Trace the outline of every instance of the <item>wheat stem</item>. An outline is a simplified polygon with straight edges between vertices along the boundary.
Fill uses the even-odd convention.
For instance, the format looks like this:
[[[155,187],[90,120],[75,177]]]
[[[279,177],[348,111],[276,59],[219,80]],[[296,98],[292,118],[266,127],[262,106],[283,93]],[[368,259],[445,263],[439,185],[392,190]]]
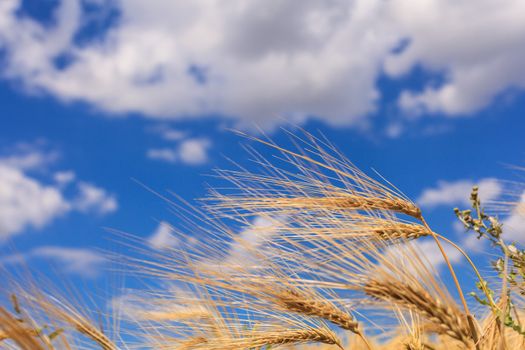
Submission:
[[[437,245],[441,253],[450,272],[452,277],[463,307],[466,314],[469,325],[470,330],[472,334],[473,339],[477,339],[477,331],[474,324],[471,319],[472,317],[469,310],[463,291],[454,269],[446,253],[437,236],[430,227],[422,215],[418,218],[427,229],[430,234],[433,238]]]

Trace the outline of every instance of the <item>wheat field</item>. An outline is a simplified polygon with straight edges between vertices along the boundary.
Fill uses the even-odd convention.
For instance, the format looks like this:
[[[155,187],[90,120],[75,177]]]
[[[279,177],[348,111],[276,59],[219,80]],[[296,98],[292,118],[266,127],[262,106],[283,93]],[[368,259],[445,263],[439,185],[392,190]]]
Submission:
[[[210,349],[353,349],[357,350],[402,349],[412,350],[467,349],[485,350],[525,348],[524,304],[525,286],[525,250],[505,239],[505,229],[491,209],[498,212],[512,209],[513,202],[489,203],[486,212],[475,187],[470,198],[472,208],[454,210],[457,218],[472,236],[492,243],[486,259],[493,260],[492,270],[481,269],[470,258],[469,251],[429,226],[423,211],[399,190],[379,176],[371,177],[357,168],[329,142],[305,132],[299,136],[290,134],[298,149],[286,149],[270,141],[244,135],[251,141],[272,150],[276,157],[264,158],[256,150],[248,148],[257,172],[241,169],[219,170],[216,175],[227,184],[211,191],[198,208],[182,201],[171,203],[183,223],[173,232],[183,244],[160,253],[145,253],[143,257],[114,257],[124,268],[154,284],[127,299],[122,312],[88,310],[67,296],[48,292],[34,280],[5,274],[4,304],[0,309],[0,348],[29,350],[52,349]],[[451,249],[458,250],[466,262],[460,267],[476,278],[473,285],[460,276],[446,253]],[[440,255],[446,268],[439,269],[426,259],[420,240],[432,241],[432,249]],[[140,239],[129,237],[127,244],[142,250]],[[97,322],[97,311],[107,322]]]

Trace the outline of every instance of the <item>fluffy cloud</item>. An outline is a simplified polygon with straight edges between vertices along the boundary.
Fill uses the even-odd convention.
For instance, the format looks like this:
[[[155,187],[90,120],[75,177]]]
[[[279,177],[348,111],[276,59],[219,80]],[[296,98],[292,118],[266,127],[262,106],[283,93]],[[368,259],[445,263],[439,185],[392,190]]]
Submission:
[[[469,196],[474,185],[479,185],[479,193],[481,201],[486,203],[497,198],[502,193],[503,187],[496,179],[487,178],[476,182],[469,180],[460,180],[452,182],[442,181],[439,182],[436,188],[430,188],[423,191],[423,192],[417,201],[421,206],[428,207],[433,207],[441,205],[459,205],[470,206]]]
[[[0,239],[4,239],[13,234],[19,233],[28,227],[41,228],[57,217],[61,216],[70,210],[71,206],[63,196],[60,190],[51,186],[47,186],[28,176],[19,169],[0,163]]]
[[[230,246],[227,255],[222,263],[226,266],[234,265],[245,266],[257,266],[261,264],[254,252],[260,253],[263,246],[270,238],[278,233],[279,228],[282,224],[284,218],[272,218],[261,216],[259,216],[254,218],[250,225],[236,236],[234,236],[234,240]]]
[[[148,239],[148,243],[152,248],[159,249],[165,249],[174,247],[179,245],[179,240],[172,234],[173,228],[166,221],[161,221],[153,233]]]
[[[87,277],[94,277],[98,272],[97,268],[107,260],[100,254],[89,249],[77,248],[69,248],[53,246],[42,246],[33,250],[31,254],[34,257],[45,258],[53,261],[62,268],[65,272],[82,274]]]
[[[167,141],[179,141],[187,137],[187,133],[181,130],[175,129],[170,127],[162,124],[149,129],[153,132],[161,136],[161,138]]]
[[[147,157],[151,159],[156,160],[162,161],[170,163],[176,163],[178,159],[177,153],[175,149],[169,148],[155,148],[153,149],[149,149],[147,152]]]
[[[76,179],[76,174],[72,171],[59,171],[54,174],[53,177],[56,183],[62,186],[65,186],[69,184]]]
[[[175,163],[179,162],[190,165],[200,165],[206,163],[208,160],[208,150],[211,145],[211,141],[206,138],[190,138],[182,141],[174,148],[157,148],[148,150],[147,155],[149,159],[159,160],[171,163]]]
[[[445,264],[444,258],[436,244],[434,240],[429,239],[424,241],[414,242],[415,246],[422,252],[424,253],[424,260],[430,264],[430,266],[437,268],[443,267]],[[462,256],[460,252],[452,246],[446,243],[442,243],[445,251],[451,263],[457,263],[461,260]]]
[[[507,217],[503,220],[504,236],[508,241],[516,241],[521,243],[525,243],[525,190],[519,198]]]
[[[57,218],[64,215],[73,210],[83,212],[94,212],[100,214],[105,214],[115,211],[118,205],[115,197],[109,194],[103,189],[81,181],[75,182],[75,174],[71,172],[58,172],[53,175],[54,183],[48,184],[40,179],[33,176],[34,171],[45,172],[57,157],[55,152],[43,152],[25,145],[21,153],[13,152],[8,156],[0,157],[0,242],[29,228],[40,229]],[[78,193],[75,198],[70,198],[64,194],[67,184],[73,185]]]
[[[26,149],[21,152],[15,151],[12,155],[0,158],[1,163],[7,166],[18,169],[23,170],[36,170],[47,167],[48,165],[52,163],[56,160],[58,156],[56,152],[43,152],[38,150],[30,149]]]
[[[37,259],[44,259],[49,262],[57,265],[63,271],[67,273],[78,274],[85,277],[94,277],[98,274],[100,266],[104,264],[107,259],[100,254],[90,249],[53,246],[42,246],[34,249],[25,254],[15,254],[5,257],[0,260],[0,264],[6,265],[11,264],[26,263],[30,260]]]
[[[94,185],[84,182],[78,182],[78,188],[79,194],[73,201],[74,208],[82,212],[93,212],[99,214],[107,214],[116,211],[118,208],[118,204],[116,198],[105,190]]]
[[[525,31],[525,3],[519,0],[462,2],[425,0],[416,2],[405,0],[396,2],[394,13],[400,32],[405,34],[409,41],[407,48],[398,55],[390,55],[385,62],[386,71],[393,76],[404,74],[418,64],[431,71],[445,73],[444,82],[440,84],[429,83],[421,92],[405,91],[401,96],[399,101],[402,108],[416,113],[427,112],[440,112],[453,116],[471,113],[488,104],[499,94],[508,89],[521,89],[525,87],[525,70],[522,63],[525,59],[525,51],[523,47]]]
[[[241,266],[247,268],[261,268],[265,263],[261,260],[261,256],[269,254],[267,243],[278,233],[286,218],[282,217],[271,218],[266,216],[256,216],[248,222],[243,222],[246,226],[239,232],[231,235],[231,241],[220,249],[220,254],[213,253],[211,254],[203,254],[203,258],[197,263],[205,269],[211,268],[215,270],[219,267],[226,270],[235,267]],[[184,237],[184,241],[178,241],[198,248],[199,243],[195,238],[189,237]],[[201,247],[203,253],[209,251],[210,244],[207,244]],[[210,243],[213,247],[215,243]]]
[[[422,253],[420,258],[422,263],[429,267],[438,271],[446,266],[444,258],[434,240],[430,238],[426,238],[411,242],[404,245],[403,244],[390,246],[385,252],[386,255],[389,260],[401,262],[408,259],[408,260],[413,259],[413,252]],[[461,261],[462,257],[461,253],[451,245],[443,243],[443,248],[451,263],[457,263]],[[407,261],[403,263],[403,264],[410,268],[411,264]],[[415,271],[414,271],[416,273],[420,273]]]
[[[53,25],[39,23],[18,12],[22,0],[4,0],[0,5],[0,46],[5,52],[4,76],[22,82],[29,91],[44,90],[64,100],[84,100],[112,113],[136,111],[152,117],[171,118],[218,114],[234,118],[244,124],[256,122],[265,127],[280,123],[282,116],[297,123],[313,115],[333,124],[360,124],[370,112],[374,111],[381,96],[375,83],[383,72],[395,78],[411,71],[416,66],[443,75],[443,82],[429,81],[422,91],[404,91],[399,100],[400,106],[411,112],[432,111],[456,115],[472,112],[487,105],[498,94],[510,88],[524,88],[525,78],[523,39],[525,35],[525,4],[519,0],[462,2],[430,0],[414,1],[347,0],[290,2],[286,1],[238,0],[234,1],[200,0],[180,2],[130,0],[98,6],[118,6],[119,20],[93,40],[78,41],[76,34],[94,17],[83,12],[80,0],[62,1],[55,11]]]
[[[211,144],[211,142],[207,139],[201,138],[203,139],[189,139],[182,142],[179,147],[179,156],[182,162],[195,165],[204,163],[208,161],[207,151]]]

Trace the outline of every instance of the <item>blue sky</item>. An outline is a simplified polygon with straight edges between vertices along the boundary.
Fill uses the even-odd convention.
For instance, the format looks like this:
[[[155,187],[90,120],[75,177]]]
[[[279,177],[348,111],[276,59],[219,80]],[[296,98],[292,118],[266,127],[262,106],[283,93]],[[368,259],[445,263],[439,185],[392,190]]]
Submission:
[[[232,168],[226,156],[245,166],[251,166],[239,143],[250,143],[227,130],[232,127],[256,134],[259,126],[277,143],[290,143],[281,128],[299,125],[312,133],[323,133],[363,170],[375,169],[423,207],[433,225],[462,241],[450,208],[465,204],[471,184],[480,183],[485,197],[494,199],[505,190],[494,179],[520,180],[523,176],[508,165],[523,166],[525,160],[524,111],[525,8],[517,1],[446,2],[372,1],[302,2],[298,8],[283,2],[230,2],[226,7],[207,1],[186,2],[142,1],[5,1],[0,5],[0,240],[3,265],[12,267],[24,264],[34,271],[47,273],[51,267],[73,279],[97,281],[105,277],[107,264],[100,249],[127,253],[127,248],[118,245],[106,228],[125,231],[162,245],[165,240],[163,221],[177,223],[167,204],[139,183],[164,194],[171,190],[187,200],[202,197],[218,180],[205,176],[217,168]],[[514,232],[512,238],[520,241],[521,234]],[[263,147],[257,147],[264,154],[271,154]]]

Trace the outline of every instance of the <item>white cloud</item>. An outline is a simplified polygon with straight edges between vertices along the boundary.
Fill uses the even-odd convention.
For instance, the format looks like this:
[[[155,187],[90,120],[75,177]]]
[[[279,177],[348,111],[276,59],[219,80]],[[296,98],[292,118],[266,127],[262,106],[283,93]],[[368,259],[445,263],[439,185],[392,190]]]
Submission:
[[[489,242],[484,238],[478,239],[478,235],[474,232],[465,233],[463,229],[463,238],[459,245],[467,249],[464,249],[470,253],[468,254],[477,253],[486,253],[487,242]]]
[[[261,263],[255,255],[255,253],[261,253],[261,249],[268,240],[278,232],[279,227],[282,223],[283,218],[272,218],[261,216],[259,216],[254,218],[251,224],[244,230],[234,237],[234,240],[230,246],[227,255],[222,263],[226,266],[237,265],[246,267],[253,266],[257,266]]]
[[[162,132],[162,136],[165,140],[172,141],[177,141],[182,139],[185,137],[185,133],[181,131],[173,129],[167,129]]]
[[[486,178],[476,182],[469,180],[460,180],[452,182],[442,181],[438,182],[437,188],[431,188],[425,189],[417,201],[421,206],[428,207],[433,207],[441,205],[462,205],[470,207],[469,197],[473,186],[478,184],[479,188],[480,201],[485,202],[489,202],[495,199],[502,193],[503,187],[496,179]]]
[[[240,267],[250,269],[255,268],[259,269],[265,266],[262,256],[268,257],[269,252],[267,243],[279,232],[279,227],[282,225],[284,218],[273,218],[262,216],[257,216],[250,221],[245,223],[246,225],[240,232],[231,235],[231,242],[224,246],[219,250],[219,254],[214,253],[210,254],[203,254],[198,263],[199,268],[202,267],[202,271],[211,270],[216,271],[220,269],[225,271],[230,269]],[[192,237],[185,237],[184,244],[188,239],[189,244],[198,247],[198,241]],[[209,244],[202,247],[204,253],[209,250]],[[221,239],[220,241],[225,242]]]
[[[183,141],[179,146],[178,153],[180,158],[183,163],[187,164],[196,165],[206,163],[208,159],[207,150],[211,146],[211,142],[207,139],[203,138],[197,138],[193,139],[188,139]]]
[[[159,125],[153,128],[152,127],[152,131],[160,135],[164,140],[169,141],[178,141],[183,139],[186,138],[186,132],[176,129],[170,127],[166,125]]]
[[[75,180],[76,176],[75,172],[71,171],[58,171],[60,172],[56,172],[53,176],[53,178],[58,185],[63,186],[67,185],[71,183]]]
[[[200,165],[206,163],[208,160],[208,150],[211,145],[211,141],[206,138],[190,138],[181,141],[175,148],[161,148],[151,149],[147,151],[147,157],[151,159],[164,161],[170,163],[176,163],[178,162],[190,165]]]
[[[78,210],[82,212],[93,212],[99,214],[107,214],[116,211],[118,208],[118,204],[115,196],[110,194],[104,189],[85,182],[79,182],[78,186],[79,194],[73,201],[73,206]]]
[[[399,123],[393,123],[389,125],[388,125],[385,130],[386,135],[390,138],[398,138],[403,132],[403,126]]]
[[[159,249],[163,249],[172,248],[178,246],[180,242],[173,234],[173,229],[169,223],[162,221],[153,233],[148,239],[148,243],[152,248]]]
[[[478,238],[478,234],[473,231],[467,231],[463,223],[456,219],[452,223],[452,230],[456,235],[457,239],[455,241],[458,245],[468,252],[470,255],[483,253],[487,253],[486,249],[488,241],[484,238]]]
[[[524,88],[525,80],[523,38],[525,34],[525,4],[519,0],[442,1],[434,0],[410,1],[348,0],[290,2],[284,1],[243,0],[221,1],[198,0],[181,2],[128,0],[117,3],[121,18],[104,36],[80,45],[74,43],[73,37],[87,20],[77,0],[63,1],[55,14],[55,25],[45,26],[16,13],[21,0],[4,0],[0,6],[0,45],[7,53],[3,73],[5,77],[19,80],[31,91],[45,90],[64,100],[84,100],[113,113],[137,111],[151,117],[174,118],[219,114],[235,118],[242,123],[259,122],[263,127],[280,123],[283,117],[298,123],[313,115],[333,124],[360,124],[368,113],[373,112],[380,95],[375,83],[383,71],[395,78],[418,66],[445,75],[444,84],[428,83],[423,91],[404,91],[399,100],[401,107],[410,111],[421,110],[440,111],[453,115],[470,112],[489,104],[495,96],[509,88]],[[71,61],[64,67],[58,67],[53,63],[61,54]],[[408,43],[404,49],[393,50],[403,39]]]
[[[42,246],[34,249],[25,254],[14,254],[0,259],[0,264],[12,264],[27,263],[28,260],[37,259],[44,259],[54,264],[63,271],[67,273],[78,274],[87,277],[94,277],[98,274],[100,266],[104,264],[107,260],[104,256],[92,250],[83,248],[75,248],[55,246]]]
[[[89,249],[77,248],[69,248],[54,246],[42,246],[33,250],[31,254],[33,256],[52,260],[66,272],[71,273],[75,273],[83,275],[87,277],[92,277],[96,275],[101,264],[105,263],[106,259],[100,254]]]
[[[176,150],[171,148],[157,148],[153,149],[149,149],[147,152],[147,157],[154,160],[158,160],[170,163],[174,163],[178,161],[178,156]]]
[[[22,144],[15,146],[17,150],[8,156],[0,157],[0,241],[4,240],[21,233],[30,228],[40,229],[47,225],[57,218],[63,216],[73,210],[84,212],[93,212],[104,214],[115,211],[118,205],[114,196],[108,194],[105,190],[81,181],[77,183],[79,194],[75,199],[68,198],[64,193],[64,186],[76,180],[74,172],[56,172],[53,176],[54,182],[48,184],[41,179],[35,177],[29,174],[37,170],[45,173],[58,156],[57,152],[44,152],[32,147]]]
[[[59,156],[58,152],[54,151],[45,151],[48,146],[46,140],[42,139],[38,139],[34,142],[29,143],[25,142],[20,142],[11,147],[7,150],[3,150],[4,155],[0,156],[0,163],[4,165],[24,171],[46,170],[49,166],[58,160]]]
[[[419,274],[421,271],[414,270],[413,260],[414,258],[414,253],[420,255],[419,258],[424,265],[433,269],[437,272],[444,267],[446,263],[440,250],[436,243],[432,238],[428,237],[429,238],[420,239],[416,241],[408,242],[404,244],[400,244],[388,246],[384,253],[385,261],[392,262],[399,266],[404,266],[408,269],[413,270],[414,274]],[[452,246],[444,242],[443,241],[442,246],[451,263],[457,263],[461,261],[462,256],[460,252]]]
[[[445,261],[443,256],[436,243],[434,240],[429,239],[427,240],[414,242],[417,247],[424,255],[424,260],[437,269],[445,265]],[[451,263],[457,263],[461,260],[462,256],[460,252],[452,246],[446,243],[442,243],[443,248],[449,259]]]
[[[45,167],[54,161],[57,157],[57,153],[46,153],[38,151],[31,151],[20,154],[16,154],[5,157],[0,159],[0,161],[2,164],[23,170],[34,170],[40,168]]]
[[[438,85],[429,83],[421,92],[405,91],[400,98],[400,106],[413,112],[442,112],[452,116],[471,113],[489,104],[499,94],[510,88],[525,88],[525,70],[522,63],[525,59],[525,50],[523,46],[523,38],[525,34],[525,3],[518,0],[500,1],[486,0],[471,2],[463,2],[428,0],[415,2],[404,0],[395,2],[394,13],[398,21],[400,32],[404,32],[410,43],[402,53],[388,57],[385,66],[390,75],[397,75],[405,73],[417,64],[431,71],[445,73],[444,83]]]
[[[39,228],[43,227],[54,219],[64,214],[72,208],[58,188],[47,186],[26,175],[20,170],[13,167],[4,165],[0,162],[0,239],[4,239],[14,234],[19,233],[28,227]]]
[[[525,243],[525,190],[519,198],[517,202],[507,217],[503,220],[503,224],[504,236],[506,240],[511,241],[516,241],[521,243]]]

